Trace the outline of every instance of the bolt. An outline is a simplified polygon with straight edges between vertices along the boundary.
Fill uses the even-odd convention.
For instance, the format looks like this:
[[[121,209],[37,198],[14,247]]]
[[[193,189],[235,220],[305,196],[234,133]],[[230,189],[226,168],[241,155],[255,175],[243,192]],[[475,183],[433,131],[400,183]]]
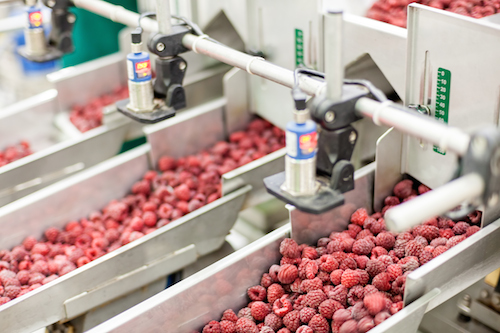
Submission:
[[[349,140],[351,144],[354,144],[356,140],[357,136],[356,132],[354,131],[352,131],[349,135]]]
[[[332,111],[328,111],[327,113],[326,111],[324,118],[327,123],[330,123],[334,121],[335,119],[335,113]]]
[[[490,295],[489,294],[488,290],[484,289],[480,292],[480,297],[483,299],[488,299]]]
[[[56,3],[56,1],[54,0],[51,0],[47,1],[47,6],[50,7],[54,7]]]
[[[160,44],[159,42],[156,46],[157,51],[162,52],[165,48],[165,44],[164,44],[160,42]]]
[[[486,139],[483,137],[477,136],[473,139],[472,143],[472,147],[475,154],[479,156],[480,155],[484,154],[485,151],[488,145],[488,143]]]
[[[183,71],[186,69],[186,63],[184,62],[180,62],[179,64],[179,68],[182,72]]]
[[[493,306],[497,307],[500,306],[500,295],[496,294],[494,294],[491,299]]]
[[[67,22],[71,24],[73,24],[76,20],[76,19],[75,15],[71,14],[70,13],[67,17]]]
[[[488,200],[488,206],[490,207],[495,206],[498,202],[499,197],[497,193],[493,193],[493,195],[492,193]]]
[[[469,294],[465,294],[463,297],[462,302],[462,304],[466,306],[466,307],[470,307],[471,301],[471,296]]]

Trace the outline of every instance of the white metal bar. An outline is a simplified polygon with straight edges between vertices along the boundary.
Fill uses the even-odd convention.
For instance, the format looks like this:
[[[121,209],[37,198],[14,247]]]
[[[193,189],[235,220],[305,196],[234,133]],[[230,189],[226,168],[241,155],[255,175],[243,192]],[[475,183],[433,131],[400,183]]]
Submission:
[[[402,132],[436,145],[445,150],[453,152],[461,156],[465,155],[469,146],[470,138],[468,134],[457,128],[451,127],[426,116],[411,112],[406,112],[391,102],[386,102],[382,103],[368,98],[361,98],[355,105],[356,111],[366,117],[372,118],[375,124],[393,127]]]
[[[343,53],[343,26],[344,24],[342,11],[337,11],[333,12],[330,12],[324,15],[324,46],[325,54],[324,61],[325,73],[327,84],[327,97],[335,101],[341,100],[344,76]]]
[[[389,230],[399,232],[406,231],[430,218],[434,217],[451,210],[468,200],[476,198],[483,193],[485,185],[482,178],[477,173],[471,173],[450,182],[434,190],[428,192],[388,210],[385,215],[385,223]]]
[[[170,5],[170,0],[156,0],[156,16],[158,23],[158,31],[163,34],[170,34],[172,30],[171,20]]]

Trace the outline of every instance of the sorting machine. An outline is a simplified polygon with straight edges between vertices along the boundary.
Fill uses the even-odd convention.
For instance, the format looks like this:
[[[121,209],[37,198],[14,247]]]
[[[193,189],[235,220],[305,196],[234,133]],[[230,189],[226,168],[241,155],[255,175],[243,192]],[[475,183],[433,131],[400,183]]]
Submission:
[[[295,54],[296,65],[315,64],[317,71],[305,69],[293,72],[288,53],[269,46],[280,34],[271,34],[267,43],[265,29],[277,20],[262,14],[287,4],[283,1],[248,1],[249,30],[246,53],[231,48],[204,34],[187,19],[181,39],[171,33],[169,10],[161,0],[156,13],[157,23],[99,0],[73,1],[73,4],[134,27],[140,22],[144,31],[157,32],[176,47],[213,58],[241,70],[232,69],[224,77],[224,96],[199,105],[162,122],[144,128],[148,144],[118,156],[1,208],[0,219],[3,248],[11,248],[29,234],[41,235],[48,226],[62,226],[67,221],[102,207],[111,199],[124,195],[133,183],[165,153],[176,157],[193,153],[225,137],[228,132],[242,127],[249,119],[248,109],[284,127],[287,121],[287,148],[223,175],[223,197],[144,237],[96,260],[30,293],[0,307],[1,327],[9,332],[28,331],[60,321],[64,322],[91,312],[106,304],[115,304],[118,313],[126,307],[123,297],[143,286],[154,283],[221,246],[240,209],[258,202],[264,188],[289,204],[290,223],[136,306],[94,328],[92,332],[114,331],[187,332],[200,329],[227,308],[238,308],[245,304],[246,288],[257,283],[261,274],[279,260],[279,243],[285,236],[310,245],[331,232],[344,230],[352,212],[359,207],[378,210],[396,182],[409,176],[431,187],[432,191],[388,211],[385,222],[390,230],[406,230],[432,216],[446,214],[458,217],[477,208],[483,212],[480,231],[435,259],[412,272],[407,278],[403,310],[370,331],[375,332],[416,332],[418,328],[431,332],[435,330],[486,332],[499,329],[499,314],[488,305],[498,294],[480,282],[486,275],[500,266],[500,249],[496,242],[499,233],[500,133],[497,129],[499,73],[494,61],[499,55],[500,26],[490,21],[473,19],[418,5],[410,5],[407,30],[323,7],[323,1],[293,1],[302,16],[294,24],[308,27],[308,42],[297,49],[309,48],[307,61]],[[377,141],[375,162],[356,170],[350,160],[359,135],[351,123],[366,117],[376,125],[391,127]],[[488,291],[471,295],[450,313],[474,319],[466,323],[436,315],[451,298],[471,287]],[[165,118],[153,108],[135,108],[128,103],[116,105],[120,111],[133,118],[155,122]],[[344,67],[351,69],[368,57],[376,67],[372,84],[362,75],[354,80],[344,79]],[[300,131],[309,117],[317,123],[319,139],[300,157],[300,136],[305,135],[312,141],[316,135],[313,127]],[[376,85],[381,82],[392,89],[405,106],[390,101]],[[156,82],[153,94],[172,114],[176,108],[166,96],[158,95]],[[219,295],[217,288],[207,288],[219,280],[229,283],[233,287]],[[159,53],[158,42],[153,35],[149,42]],[[242,88],[248,91],[248,97],[238,98]],[[297,43],[297,39],[286,38],[284,44]],[[472,67],[463,65],[479,58]],[[177,90],[183,81],[174,83]]]

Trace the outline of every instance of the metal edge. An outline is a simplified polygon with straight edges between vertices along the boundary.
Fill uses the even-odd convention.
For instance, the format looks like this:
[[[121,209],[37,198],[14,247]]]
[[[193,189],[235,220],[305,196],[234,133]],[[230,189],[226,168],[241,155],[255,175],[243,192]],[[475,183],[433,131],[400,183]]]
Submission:
[[[0,121],[2,121],[9,117],[14,116],[28,109],[34,108],[41,104],[57,98],[58,93],[56,89],[50,89],[48,90],[33,96],[27,98],[16,103],[10,105],[1,110],[0,115]],[[55,100],[54,102],[55,109],[53,113],[57,112],[58,105]]]

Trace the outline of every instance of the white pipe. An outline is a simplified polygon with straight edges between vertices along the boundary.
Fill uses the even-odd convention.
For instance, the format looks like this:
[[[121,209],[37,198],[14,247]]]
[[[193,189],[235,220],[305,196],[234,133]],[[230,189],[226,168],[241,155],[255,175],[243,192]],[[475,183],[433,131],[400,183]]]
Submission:
[[[171,19],[170,6],[170,0],[156,0],[156,17],[158,24],[158,31],[163,34],[170,34],[172,31]]]
[[[292,88],[294,84],[294,74],[292,70],[289,70],[273,64],[261,58],[252,56],[206,39],[207,36],[197,36],[190,34],[186,34],[182,41],[185,47],[192,50],[197,53],[202,54],[230,65],[247,71],[248,73],[262,77],[287,87]],[[312,78],[301,76],[299,84],[301,89],[309,95],[316,95],[321,93],[326,84],[318,80]]]
[[[396,107],[391,101],[382,103],[368,98],[360,98],[355,106],[356,111],[365,117],[372,118],[374,123],[378,125],[384,125],[395,128],[400,131],[438,146],[445,151],[450,151],[462,156],[467,152],[470,140],[470,135],[457,128],[451,127],[426,116],[411,112],[407,112]]]
[[[482,178],[478,174],[472,173],[461,177],[434,190],[425,193],[407,202],[403,203],[388,210],[385,215],[385,222],[388,229],[392,231],[399,232],[406,231],[430,218],[434,217],[451,210],[468,200],[476,198],[483,194],[485,185]]]
[[[342,97],[342,91],[344,76],[343,53],[343,15],[342,11],[336,11],[334,12],[330,12],[324,15],[324,50],[325,54],[324,59],[325,74],[327,83],[327,97],[334,101],[339,101]]]

